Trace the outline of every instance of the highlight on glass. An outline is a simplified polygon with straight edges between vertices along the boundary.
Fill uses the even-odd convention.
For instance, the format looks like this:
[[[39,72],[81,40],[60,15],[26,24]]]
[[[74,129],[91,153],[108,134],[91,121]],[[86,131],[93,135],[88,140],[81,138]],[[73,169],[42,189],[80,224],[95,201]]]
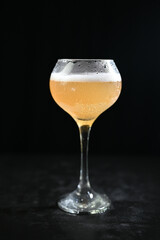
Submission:
[[[114,104],[120,95],[121,89],[121,76],[113,60],[109,59],[105,60],[97,59],[59,59],[56,64],[50,76],[50,91],[53,98],[58,105],[69,114],[71,115],[78,125],[80,136],[81,155],[80,178],[76,190],[61,197],[57,205],[64,211],[74,214],[95,214],[104,212],[110,208],[111,202],[106,194],[99,194],[92,189],[89,179],[88,168],[88,152],[89,136],[92,125],[98,116]]]

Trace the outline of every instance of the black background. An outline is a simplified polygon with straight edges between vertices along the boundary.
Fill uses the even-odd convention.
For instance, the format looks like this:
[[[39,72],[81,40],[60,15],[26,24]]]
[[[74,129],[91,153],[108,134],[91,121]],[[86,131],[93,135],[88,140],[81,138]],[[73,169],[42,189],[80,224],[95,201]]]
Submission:
[[[1,153],[7,153],[21,152],[28,153],[79,153],[79,142],[78,129],[71,117],[57,106],[50,95],[49,86],[49,80],[50,74],[58,58],[91,58],[114,59],[122,76],[123,84],[122,93],[116,104],[100,116],[93,125],[90,142],[90,152],[94,153],[121,154],[140,154],[159,155],[160,128],[159,123],[160,119],[159,96],[160,81],[159,76],[160,33],[159,29],[160,21],[160,8],[159,1],[137,2],[110,1],[90,2],[77,1],[71,2],[66,1],[62,2],[47,1],[35,3],[5,1],[1,8],[3,41],[2,48],[3,52],[2,61],[1,115],[2,119],[1,130]]]

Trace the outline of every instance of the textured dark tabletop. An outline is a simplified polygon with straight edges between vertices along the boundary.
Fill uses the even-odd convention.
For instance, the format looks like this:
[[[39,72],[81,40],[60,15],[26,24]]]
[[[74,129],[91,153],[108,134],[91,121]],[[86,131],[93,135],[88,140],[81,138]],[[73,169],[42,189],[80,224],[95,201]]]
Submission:
[[[95,239],[100,240],[109,239],[120,240],[145,239],[160,240],[160,205],[159,172],[158,157],[132,156],[90,156],[89,167],[91,185],[95,191],[104,192],[109,196],[112,201],[112,207],[110,211],[101,215],[89,215],[75,216],[67,214],[58,209],[56,203],[59,196],[75,189],[78,182],[79,174],[79,156],[73,156],[65,155],[61,156],[41,155],[0,155],[0,239],[12,239],[20,240],[30,239],[47,240],[56,239],[74,240]]]

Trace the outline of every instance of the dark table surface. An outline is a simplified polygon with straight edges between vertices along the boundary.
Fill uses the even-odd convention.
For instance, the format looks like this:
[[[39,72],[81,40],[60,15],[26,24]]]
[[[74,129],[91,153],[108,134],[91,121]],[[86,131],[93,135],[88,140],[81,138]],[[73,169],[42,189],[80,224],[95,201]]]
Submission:
[[[31,239],[42,239],[49,240],[54,239],[67,240],[96,239],[100,240],[107,239],[121,240],[142,239],[160,240],[160,205],[159,172],[158,157],[146,156],[90,156],[90,160],[89,164],[91,184],[95,191],[106,192],[112,201],[112,207],[110,211],[100,215],[87,215],[75,216],[65,213],[58,209],[56,203],[59,196],[75,189],[78,182],[79,174],[79,156],[73,156],[65,155],[61,156],[41,155],[0,155],[0,239],[13,239],[20,240]]]

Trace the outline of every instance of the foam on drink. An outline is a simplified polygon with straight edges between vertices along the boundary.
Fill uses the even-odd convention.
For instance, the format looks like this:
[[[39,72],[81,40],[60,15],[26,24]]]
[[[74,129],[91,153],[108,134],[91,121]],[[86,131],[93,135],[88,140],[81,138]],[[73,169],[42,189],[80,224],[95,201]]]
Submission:
[[[59,73],[54,73],[54,71],[51,75],[50,79],[56,81],[73,82],[71,81],[78,82],[116,82],[121,81],[121,77],[119,73],[88,73],[81,75],[83,74],[68,74],[70,75],[61,72]]]

